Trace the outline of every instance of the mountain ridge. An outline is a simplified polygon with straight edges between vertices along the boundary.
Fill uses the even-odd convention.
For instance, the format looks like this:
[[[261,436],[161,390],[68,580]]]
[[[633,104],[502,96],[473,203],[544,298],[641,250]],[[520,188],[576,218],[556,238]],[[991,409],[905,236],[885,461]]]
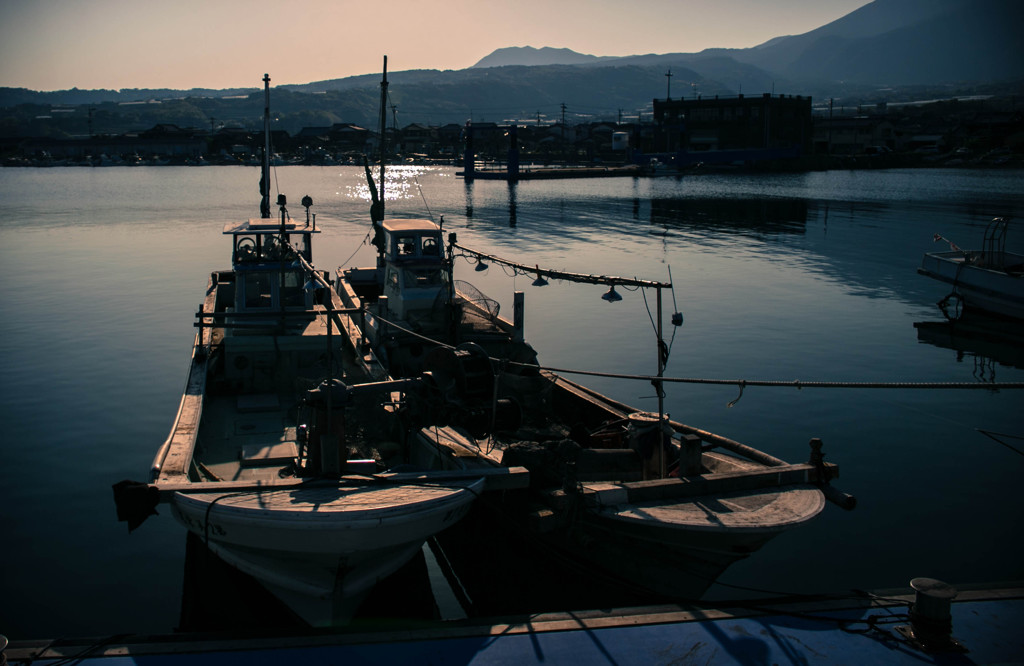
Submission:
[[[473,121],[561,117],[561,104],[567,105],[570,122],[650,115],[653,98],[779,92],[852,104],[915,100],[911,95],[945,96],[995,90],[1016,96],[1024,92],[1024,50],[1013,34],[1024,21],[1024,3],[1013,0],[876,0],[830,23],[799,35],[776,37],[746,49],[709,48],[696,53],[642,54],[626,56],[597,56],[554,47],[505,47],[488,54],[471,67],[460,70],[406,70],[389,72],[391,97],[402,123],[446,124]],[[95,131],[106,131],[105,118],[111,118],[109,131],[142,130],[156,122],[193,126],[213,125],[214,118],[228,126],[251,126],[259,116],[261,87],[252,88],[173,90],[136,89],[117,91],[78,90],[42,92],[11,88],[0,88],[0,134],[17,135],[35,131],[72,131],[48,129],[47,106],[75,105],[95,107]],[[345,122],[374,126],[379,113],[379,74],[367,74],[301,84],[275,85],[275,110],[282,114],[282,126],[291,129]]]
[[[776,37],[746,49],[712,48],[697,52],[603,57],[581,54],[567,49],[512,47],[498,49],[474,64],[473,68],[546,64],[613,65],[619,63],[693,61],[703,56],[718,55],[751,65],[771,75],[801,81],[831,78],[880,85],[934,84],[956,80],[1003,80],[1024,76],[1024,51],[1015,33],[1024,22],[1024,4],[1018,0],[876,0],[828,24],[798,35]],[[900,75],[893,80],[893,64]],[[540,62],[543,55],[548,55],[548,62]],[[579,62],[568,62],[577,56]]]
[[[495,50],[470,67],[470,69],[516,65],[521,66],[566,65],[587,64],[616,58],[612,56],[598,56],[586,54],[582,54],[567,48],[543,47],[523,46],[525,47],[503,47]]]

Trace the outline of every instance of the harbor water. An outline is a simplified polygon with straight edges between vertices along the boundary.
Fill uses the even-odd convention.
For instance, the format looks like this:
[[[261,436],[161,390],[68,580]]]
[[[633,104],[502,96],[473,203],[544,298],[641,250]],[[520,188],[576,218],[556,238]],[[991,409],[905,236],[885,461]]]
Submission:
[[[186,535],[165,508],[132,534],[116,518],[110,485],[123,479],[143,480],[175,416],[195,329],[192,324],[210,271],[230,264],[223,224],[258,215],[258,170],[239,166],[0,169],[0,516],[0,632],[13,639],[171,632],[180,622]],[[464,183],[450,166],[392,168],[386,186],[388,217],[440,217],[461,244],[528,265],[573,272],[673,282],[661,305],[670,355],[664,375],[674,378],[860,383],[928,382],[975,385],[1024,381],[1024,331],[1021,323],[997,325],[994,339],[952,336],[937,305],[949,288],[915,273],[923,253],[948,249],[935,233],[965,248],[980,246],[986,224],[995,216],[1012,217],[1009,249],[1024,250],[1024,172],[967,170],[836,171],[795,174],[699,174],[674,177]],[[763,591],[804,594],[902,586],[921,575],[960,584],[1022,579],[1024,506],[1017,492],[1024,469],[1024,391],[1008,389],[804,388],[673,382],[666,385],[665,408],[672,418],[743,442],[791,462],[804,462],[813,436],[842,473],[834,485],[859,499],[852,513],[829,505],[819,518],[778,538],[727,571],[706,598],[750,597]],[[510,317],[514,291],[526,292],[526,335],[546,367],[630,375],[657,373],[656,293],[619,289],[621,302],[603,301],[604,287],[558,282],[534,287],[534,277],[459,258],[455,274],[499,302]],[[318,269],[370,264],[368,187],[361,167],[288,167],[273,171],[273,191],[287,194],[293,218],[305,217],[298,200],[309,194],[323,232],[313,255]],[[642,410],[657,410],[655,390],[647,380],[569,376]],[[515,563],[494,563],[496,575],[516,576]],[[683,314],[678,329],[668,321],[675,311]]]

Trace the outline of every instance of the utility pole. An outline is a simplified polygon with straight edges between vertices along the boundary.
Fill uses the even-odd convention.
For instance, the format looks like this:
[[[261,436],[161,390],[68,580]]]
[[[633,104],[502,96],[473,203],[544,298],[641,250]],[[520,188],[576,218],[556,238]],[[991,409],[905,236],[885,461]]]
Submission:
[[[399,137],[397,125],[397,105],[391,104],[390,106],[392,113],[393,122],[392,127],[392,135],[394,140],[394,144],[397,150],[404,149],[399,142]]]
[[[567,154],[565,138],[565,119],[566,105],[563,101],[561,104],[561,132],[562,144],[564,159],[567,159]]]
[[[670,101],[671,97],[670,96],[670,87],[672,74],[670,67],[665,75],[667,80],[667,86],[666,101]]]
[[[831,156],[832,144],[832,132],[833,110],[833,98],[829,98],[829,126],[827,144],[827,154]]]

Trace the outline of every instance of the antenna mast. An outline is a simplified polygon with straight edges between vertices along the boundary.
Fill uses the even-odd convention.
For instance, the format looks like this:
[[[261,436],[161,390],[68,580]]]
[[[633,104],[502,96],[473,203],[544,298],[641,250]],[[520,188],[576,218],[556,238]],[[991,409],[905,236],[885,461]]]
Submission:
[[[387,90],[388,86],[387,75],[387,56],[383,56],[383,75],[381,85],[380,116],[379,124],[380,140],[380,166],[379,185],[380,207],[381,219],[383,219],[385,204],[385,156],[387,151],[386,128]]]
[[[264,132],[264,145],[260,186],[260,190],[262,195],[261,204],[261,218],[267,219],[271,218],[270,201],[270,169],[269,165],[270,137],[270,102],[269,87],[270,79],[269,74],[265,73],[263,80],[265,87]]]

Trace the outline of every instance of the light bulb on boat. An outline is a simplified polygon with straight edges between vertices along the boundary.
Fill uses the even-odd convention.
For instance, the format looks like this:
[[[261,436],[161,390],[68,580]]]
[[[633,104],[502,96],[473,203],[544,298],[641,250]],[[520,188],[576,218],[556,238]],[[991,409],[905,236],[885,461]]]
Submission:
[[[614,284],[612,285],[608,291],[602,295],[601,299],[611,302],[616,302],[622,300],[622,296],[616,292]]]

